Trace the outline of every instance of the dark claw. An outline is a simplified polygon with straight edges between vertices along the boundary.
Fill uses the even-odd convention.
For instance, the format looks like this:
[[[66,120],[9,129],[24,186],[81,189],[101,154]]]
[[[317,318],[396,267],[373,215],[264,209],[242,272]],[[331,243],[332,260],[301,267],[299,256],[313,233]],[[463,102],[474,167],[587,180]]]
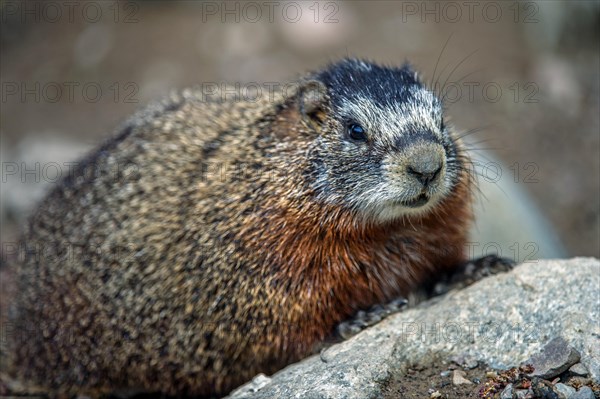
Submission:
[[[463,288],[476,282],[486,277],[509,271],[517,264],[512,259],[501,257],[493,254],[472,260],[460,265],[451,275],[447,276],[436,283],[431,291],[431,295],[435,296],[443,294],[455,288]]]
[[[508,258],[500,257],[494,254],[493,254],[467,262],[464,266],[458,269],[459,273],[454,275],[461,278],[460,271],[465,276],[463,277],[474,279],[474,282],[478,281],[484,277],[509,271],[517,264],[514,261]]]
[[[402,310],[408,305],[408,300],[404,298],[398,298],[386,304],[379,304],[375,305],[368,310],[359,310],[354,317],[339,324],[336,329],[337,336],[345,340],[350,338],[364,329],[377,323],[392,314]]]

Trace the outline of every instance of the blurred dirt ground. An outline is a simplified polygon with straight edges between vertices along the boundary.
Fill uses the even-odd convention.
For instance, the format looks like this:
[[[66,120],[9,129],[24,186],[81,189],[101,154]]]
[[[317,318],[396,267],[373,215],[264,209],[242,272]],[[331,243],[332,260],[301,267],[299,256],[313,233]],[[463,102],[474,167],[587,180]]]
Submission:
[[[479,146],[488,149],[507,166],[501,172],[512,176],[515,184],[527,191],[555,228],[570,254],[600,256],[600,104],[599,55],[600,3],[595,1],[547,2],[465,2],[273,2],[271,19],[267,3],[221,2],[71,2],[70,10],[64,2],[2,1],[0,78],[2,85],[0,120],[2,167],[2,242],[13,240],[20,225],[42,191],[39,184],[14,169],[44,159],[60,163],[72,160],[113,133],[113,129],[137,108],[172,89],[208,82],[282,82],[345,55],[365,57],[388,64],[399,64],[408,59],[428,81],[437,79],[439,91],[445,81],[448,113],[459,130],[482,129],[473,135]],[[505,226],[509,230],[519,230],[520,226]]]

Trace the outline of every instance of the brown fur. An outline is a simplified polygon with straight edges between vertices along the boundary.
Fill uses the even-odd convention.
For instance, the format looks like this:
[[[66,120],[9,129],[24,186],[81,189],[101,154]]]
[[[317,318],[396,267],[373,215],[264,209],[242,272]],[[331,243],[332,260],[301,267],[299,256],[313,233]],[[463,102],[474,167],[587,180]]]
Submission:
[[[300,111],[297,97],[278,94],[274,102],[263,100],[254,104],[226,102],[204,103],[189,91],[135,117],[121,134],[89,157],[87,165],[94,164],[98,175],[73,177],[54,189],[33,216],[23,239],[27,245],[40,244],[48,249],[42,257],[29,256],[20,263],[16,300],[11,315],[15,333],[10,337],[12,375],[62,394],[108,392],[120,389],[138,389],[177,395],[223,394],[260,372],[271,373],[310,354],[333,330],[337,324],[360,310],[404,295],[464,261],[463,247],[471,217],[469,178],[461,169],[459,183],[431,212],[384,223],[360,220],[354,211],[339,204],[318,202],[304,172],[311,168],[308,155],[317,146],[316,135]],[[125,164],[135,165],[135,173],[114,172]]]

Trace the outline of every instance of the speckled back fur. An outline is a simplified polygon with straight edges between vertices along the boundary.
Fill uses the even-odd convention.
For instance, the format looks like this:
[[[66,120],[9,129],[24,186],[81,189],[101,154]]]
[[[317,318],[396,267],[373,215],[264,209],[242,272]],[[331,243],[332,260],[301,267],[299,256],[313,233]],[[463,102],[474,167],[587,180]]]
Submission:
[[[349,163],[361,163],[360,157],[337,156],[349,146],[331,132],[339,128],[339,111],[366,96],[378,105],[378,96],[403,109],[409,119],[427,113],[422,126],[439,122],[442,108],[418,110],[413,116],[406,101],[428,95],[408,67],[392,71],[379,89],[360,68],[381,68],[362,61],[346,60],[307,76],[322,82],[328,88],[326,118],[320,131],[306,122],[298,107],[299,96],[277,93],[273,102],[266,96],[254,103],[222,101],[203,102],[194,90],[184,91],[135,115],[116,136],[88,157],[82,167],[50,192],[30,220],[23,237],[25,244],[38,246],[18,268],[18,296],[9,315],[15,332],[12,336],[11,374],[61,393],[87,392],[92,395],[128,388],[178,395],[223,394],[261,372],[269,374],[306,356],[342,322],[360,309],[404,295],[463,260],[463,246],[471,217],[469,181],[461,165],[462,149],[450,131],[435,133],[450,145],[454,159],[452,185],[442,200],[428,213],[383,221],[359,217],[358,199],[352,196],[353,185],[358,190],[371,179]],[[352,73],[365,89],[356,96],[346,94]],[[358,166],[365,169],[378,162],[375,150]],[[393,145],[411,146],[410,136],[404,136]],[[396,86],[404,96],[385,96]],[[393,151],[379,144],[378,152]],[[432,104],[438,100],[421,97]],[[401,73],[405,80],[394,80]]]

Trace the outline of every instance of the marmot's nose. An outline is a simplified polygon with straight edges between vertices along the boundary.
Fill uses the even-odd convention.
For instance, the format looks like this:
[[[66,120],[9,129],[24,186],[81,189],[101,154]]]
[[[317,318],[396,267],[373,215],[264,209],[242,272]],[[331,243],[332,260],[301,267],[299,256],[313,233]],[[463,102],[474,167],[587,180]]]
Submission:
[[[407,174],[417,179],[422,185],[426,187],[439,176],[443,166],[443,154],[435,148],[430,148],[427,147],[423,148],[416,148],[412,153],[406,166],[406,170]]]
[[[434,180],[439,174],[442,168],[441,163],[437,163],[436,166],[432,167],[428,164],[419,163],[417,164],[408,166],[407,169],[408,174],[414,176],[420,182],[425,186],[428,186],[430,182]]]

